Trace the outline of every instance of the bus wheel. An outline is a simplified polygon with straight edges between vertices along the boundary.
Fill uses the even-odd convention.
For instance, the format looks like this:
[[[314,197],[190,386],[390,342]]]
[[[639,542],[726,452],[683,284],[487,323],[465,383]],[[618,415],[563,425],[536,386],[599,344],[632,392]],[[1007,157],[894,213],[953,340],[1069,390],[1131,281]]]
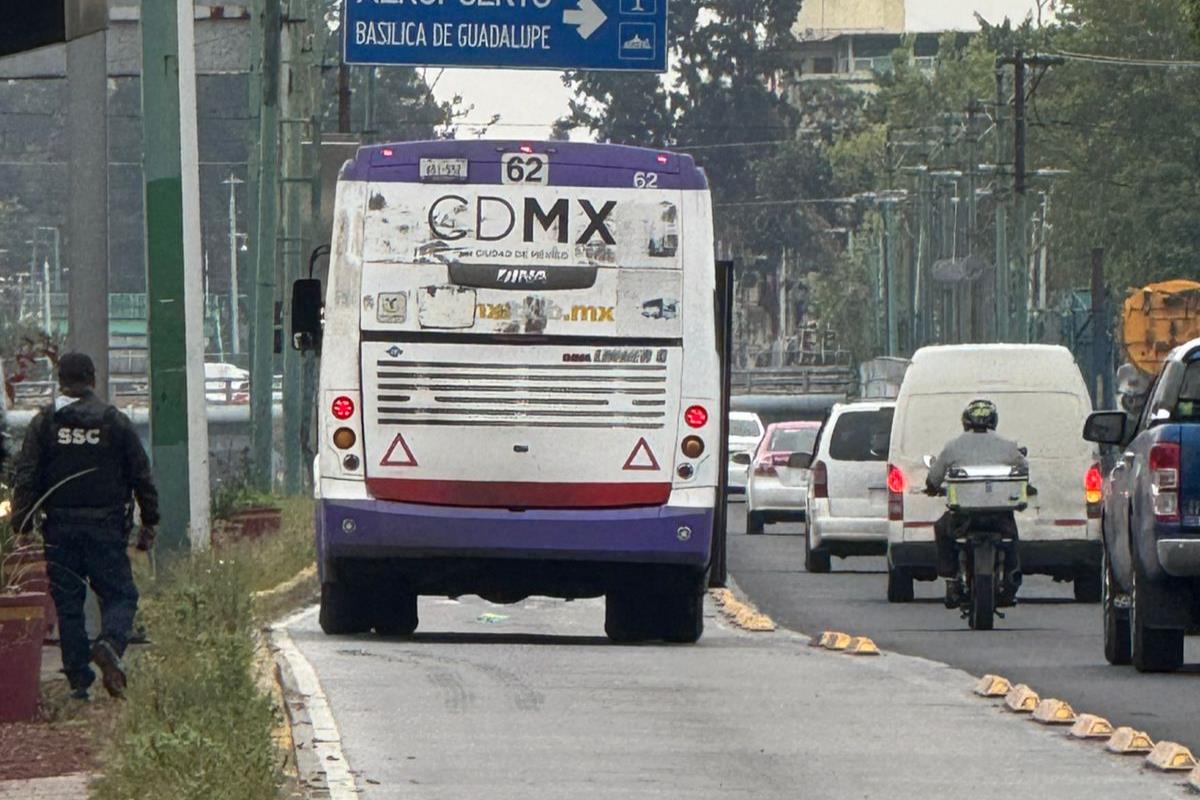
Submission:
[[[408,593],[395,593],[391,598],[380,604],[376,611],[376,618],[374,622],[374,629],[377,634],[383,636],[408,636],[413,634],[419,625],[418,608],[418,598],[416,594]]]
[[[645,641],[654,637],[654,624],[657,612],[652,603],[648,594],[627,588],[610,590],[605,597],[605,633],[610,640],[616,643],[631,643]]]
[[[355,587],[343,581],[335,583],[322,583],[319,616],[319,625],[326,635],[343,635],[367,632],[371,627],[369,618],[365,611],[362,594],[355,591]]]
[[[752,512],[748,511],[746,519],[746,534],[753,535],[762,534],[764,531],[764,519],[760,513]]]
[[[660,599],[660,610],[662,629],[662,637],[665,642],[691,644],[697,642],[702,637],[704,626],[704,595],[688,593]]]

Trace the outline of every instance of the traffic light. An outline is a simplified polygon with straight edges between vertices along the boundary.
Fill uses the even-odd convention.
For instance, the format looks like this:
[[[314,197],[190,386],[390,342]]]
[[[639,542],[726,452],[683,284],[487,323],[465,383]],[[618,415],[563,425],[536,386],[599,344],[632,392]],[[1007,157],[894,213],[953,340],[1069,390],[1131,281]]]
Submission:
[[[11,55],[77,38],[103,30],[107,27],[108,13],[106,0],[0,0],[5,22],[0,27],[0,57]]]

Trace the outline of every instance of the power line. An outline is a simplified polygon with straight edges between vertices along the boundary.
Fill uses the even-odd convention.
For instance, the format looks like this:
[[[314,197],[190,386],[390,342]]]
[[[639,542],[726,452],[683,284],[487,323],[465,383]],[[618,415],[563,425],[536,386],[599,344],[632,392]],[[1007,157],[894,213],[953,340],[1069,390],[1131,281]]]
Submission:
[[[855,205],[858,199],[850,197],[821,197],[819,198],[799,198],[791,200],[742,200],[731,203],[713,203],[714,209],[727,209],[734,206],[781,205]]]
[[[1054,54],[1067,60],[1081,62],[1120,66],[1131,66],[1151,68],[1200,68],[1200,61],[1180,60],[1171,60],[1110,56],[1099,54],[1080,53],[1067,51],[1059,51]]]

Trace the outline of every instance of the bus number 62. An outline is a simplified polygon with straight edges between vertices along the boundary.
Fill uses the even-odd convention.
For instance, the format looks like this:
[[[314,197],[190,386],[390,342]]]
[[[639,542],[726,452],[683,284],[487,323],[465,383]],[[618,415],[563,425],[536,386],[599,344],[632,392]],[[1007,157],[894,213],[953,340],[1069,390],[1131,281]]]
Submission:
[[[514,153],[503,155],[501,164],[502,184],[548,184],[548,165],[546,156],[538,154],[525,155]]]

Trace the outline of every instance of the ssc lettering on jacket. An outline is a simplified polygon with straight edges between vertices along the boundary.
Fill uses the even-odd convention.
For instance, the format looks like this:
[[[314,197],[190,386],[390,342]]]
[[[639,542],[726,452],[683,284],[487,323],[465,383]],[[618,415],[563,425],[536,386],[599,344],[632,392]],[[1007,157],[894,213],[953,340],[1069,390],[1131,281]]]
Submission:
[[[57,442],[61,445],[96,445],[100,444],[100,428],[88,428],[90,429],[62,427],[57,431]]]

